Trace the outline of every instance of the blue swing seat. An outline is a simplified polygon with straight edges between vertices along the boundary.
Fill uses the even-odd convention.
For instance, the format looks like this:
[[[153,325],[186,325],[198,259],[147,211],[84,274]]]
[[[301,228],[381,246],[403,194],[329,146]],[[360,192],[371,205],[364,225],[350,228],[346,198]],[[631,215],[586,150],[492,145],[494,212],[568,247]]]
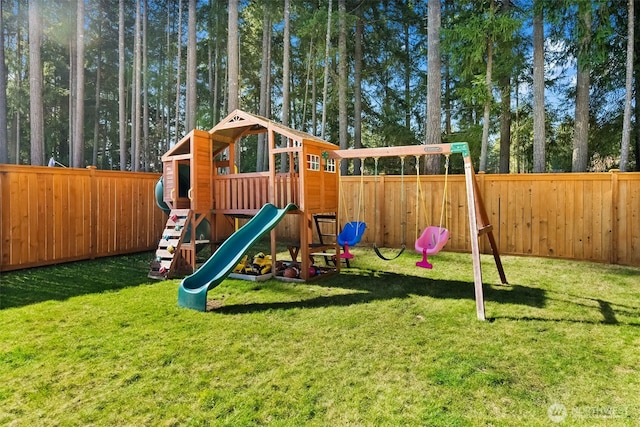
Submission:
[[[339,245],[342,246],[346,245],[353,246],[360,242],[362,238],[364,232],[366,228],[366,223],[354,221],[346,223],[341,232],[338,236],[337,239]]]
[[[344,252],[341,256],[341,258],[351,259],[353,256],[349,251],[349,247],[358,244],[361,240],[364,232],[366,228],[366,223],[357,221],[356,221],[346,223],[339,235],[337,237],[337,241],[340,246],[344,247]]]

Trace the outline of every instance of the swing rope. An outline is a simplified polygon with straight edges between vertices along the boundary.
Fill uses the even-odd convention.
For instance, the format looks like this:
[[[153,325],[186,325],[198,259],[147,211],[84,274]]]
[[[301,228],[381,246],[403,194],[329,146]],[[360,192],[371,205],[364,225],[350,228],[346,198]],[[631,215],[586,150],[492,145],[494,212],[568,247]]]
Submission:
[[[359,186],[358,207],[358,211],[356,215],[356,222],[360,224],[360,215],[361,207],[363,206],[364,190],[364,166],[365,158],[361,158],[360,167],[360,181]],[[363,213],[363,221],[365,215]]]
[[[439,230],[443,228],[443,222],[445,223],[444,228],[448,229],[447,201],[448,199],[448,185],[449,163],[449,154],[445,154],[445,175],[443,193],[443,197],[441,207],[440,221],[438,226]],[[419,165],[419,156],[416,156],[416,192],[420,195],[416,199],[416,212],[419,212],[418,199],[422,200],[422,205],[424,213],[425,223],[428,226],[430,222],[427,210],[425,195],[420,183],[420,176],[418,167]],[[419,235],[419,228],[418,221],[416,221],[416,240]]]
[[[448,192],[448,185],[449,163],[449,154],[445,154],[445,176],[443,192],[443,196],[441,208],[441,214],[440,218],[439,229],[442,229],[443,219],[445,224],[444,228],[448,230],[448,215],[446,215]]]
[[[365,208],[363,203],[364,197],[364,163],[367,158],[361,158],[360,175],[357,206],[356,215],[356,222],[360,224],[360,217],[361,213]],[[347,203],[344,189],[342,179],[340,179],[339,184],[339,188],[340,198],[342,202],[342,214],[345,220],[349,217],[348,214]],[[362,213],[363,221],[365,216],[364,212]],[[341,159],[342,161],[346,159]]]
[[[422,202],[423,212],[425,219],[425,224],[429,224],[429,220],[426,205],[425,199],[424,192],[421,187],[420,176],[420,156],[416,154],[415,158],[416,162],[416,193],[415,212],[418,213],[420,212],[420,201]],[[415,227],[415,239],[417,240],[420,232],[419,223],[419,218],[416,218]]]
[[[348,218],[348,213],[346,200],[343,181],[342,177],[340,177],[339,182],[339,190],[342,208],[342,214],[345,220]],[[341,159],[340,163],[345,160]],[[339,167],[340,169],[340,164]]]
[[[401,223],[402,229],[402,245],[400,251],[395,256],[389,257],[384,256],[380,251],[375,241],[377,234],[377,198],[378,168],[378,157],[374,158],[375,162],[374,173],[375,177],[374,184],[376,195],[374,198],[374,242],[373,247],[378,257],[386,261],[390,261],[396,259],[403,253],[406,248],[406,217],[405,188],[404,173],[405,157],[401,155],[401,208],[403,212],[403,219]]]

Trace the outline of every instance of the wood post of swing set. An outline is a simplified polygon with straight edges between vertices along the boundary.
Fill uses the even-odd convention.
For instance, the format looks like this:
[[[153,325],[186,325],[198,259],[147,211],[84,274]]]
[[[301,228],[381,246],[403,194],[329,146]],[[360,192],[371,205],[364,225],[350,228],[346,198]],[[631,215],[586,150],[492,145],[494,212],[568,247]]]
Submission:
[[[329,157],[337,159],[372,158],[401,156],[446,155],[454,153],[459,153],[463,156],[465,176],[465,183],[467,199],[474,278],[474,283],[477,318],[485,321],[485,312],[483,291],[482,270],[480,257],[479,236],[485,233],[488,237],[497,269],[502,283],[507,284],[506,276],[501,262],[496,240],[478,188],[467,142],[452,143],[406,146],[370,148],[343,150],[336,150],[328,153]]]

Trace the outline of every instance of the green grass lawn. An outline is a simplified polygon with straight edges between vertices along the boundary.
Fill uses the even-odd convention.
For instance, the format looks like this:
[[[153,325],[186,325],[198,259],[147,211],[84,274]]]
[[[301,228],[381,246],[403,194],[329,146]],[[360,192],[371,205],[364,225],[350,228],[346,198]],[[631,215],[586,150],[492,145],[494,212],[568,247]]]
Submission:
[[[416,269],[417,254],[408,252],[393,262],[380,261],[371,250],[356,248],[351,270],[306,285],[271,280],[261,283],[228,280],[208,293],[215,310],[204,313],[176,307],[178,280],[152,282],[146,278],[151,253],[97,260],[2,274],[0,284],[0,425],[35,426],[47,425],[164,426],[181,425],[370,426],[490,426],[555,425],[553,419],[566,425],[640,426],[640,269],[578,262],[512,257],[502,258],[510,285],[501,285],[490,257],[483,257],[487,322],[476,321],[471,259],[468,254],[443,253],[433,258],[434,270]]]

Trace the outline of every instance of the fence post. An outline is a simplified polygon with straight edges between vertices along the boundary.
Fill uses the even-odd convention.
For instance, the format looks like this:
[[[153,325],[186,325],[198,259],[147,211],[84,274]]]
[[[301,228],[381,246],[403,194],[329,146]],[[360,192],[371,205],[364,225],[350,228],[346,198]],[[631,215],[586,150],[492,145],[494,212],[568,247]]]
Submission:
[[[98,228],[97,219],[97,185],[95,173],[97,166],[86,166],[89,171],[90,187],[90,228],[89,226],[90,234],[90,259],[95,259],[97,252],[97,240]]]
[[[609,263],[614,264],[618,264],[618,247],[619,199],[619,169],[613,169],[610,171],[611,181],[612,200],[611,207],[611,223],[609,240],[610,238],[610,246]]]

